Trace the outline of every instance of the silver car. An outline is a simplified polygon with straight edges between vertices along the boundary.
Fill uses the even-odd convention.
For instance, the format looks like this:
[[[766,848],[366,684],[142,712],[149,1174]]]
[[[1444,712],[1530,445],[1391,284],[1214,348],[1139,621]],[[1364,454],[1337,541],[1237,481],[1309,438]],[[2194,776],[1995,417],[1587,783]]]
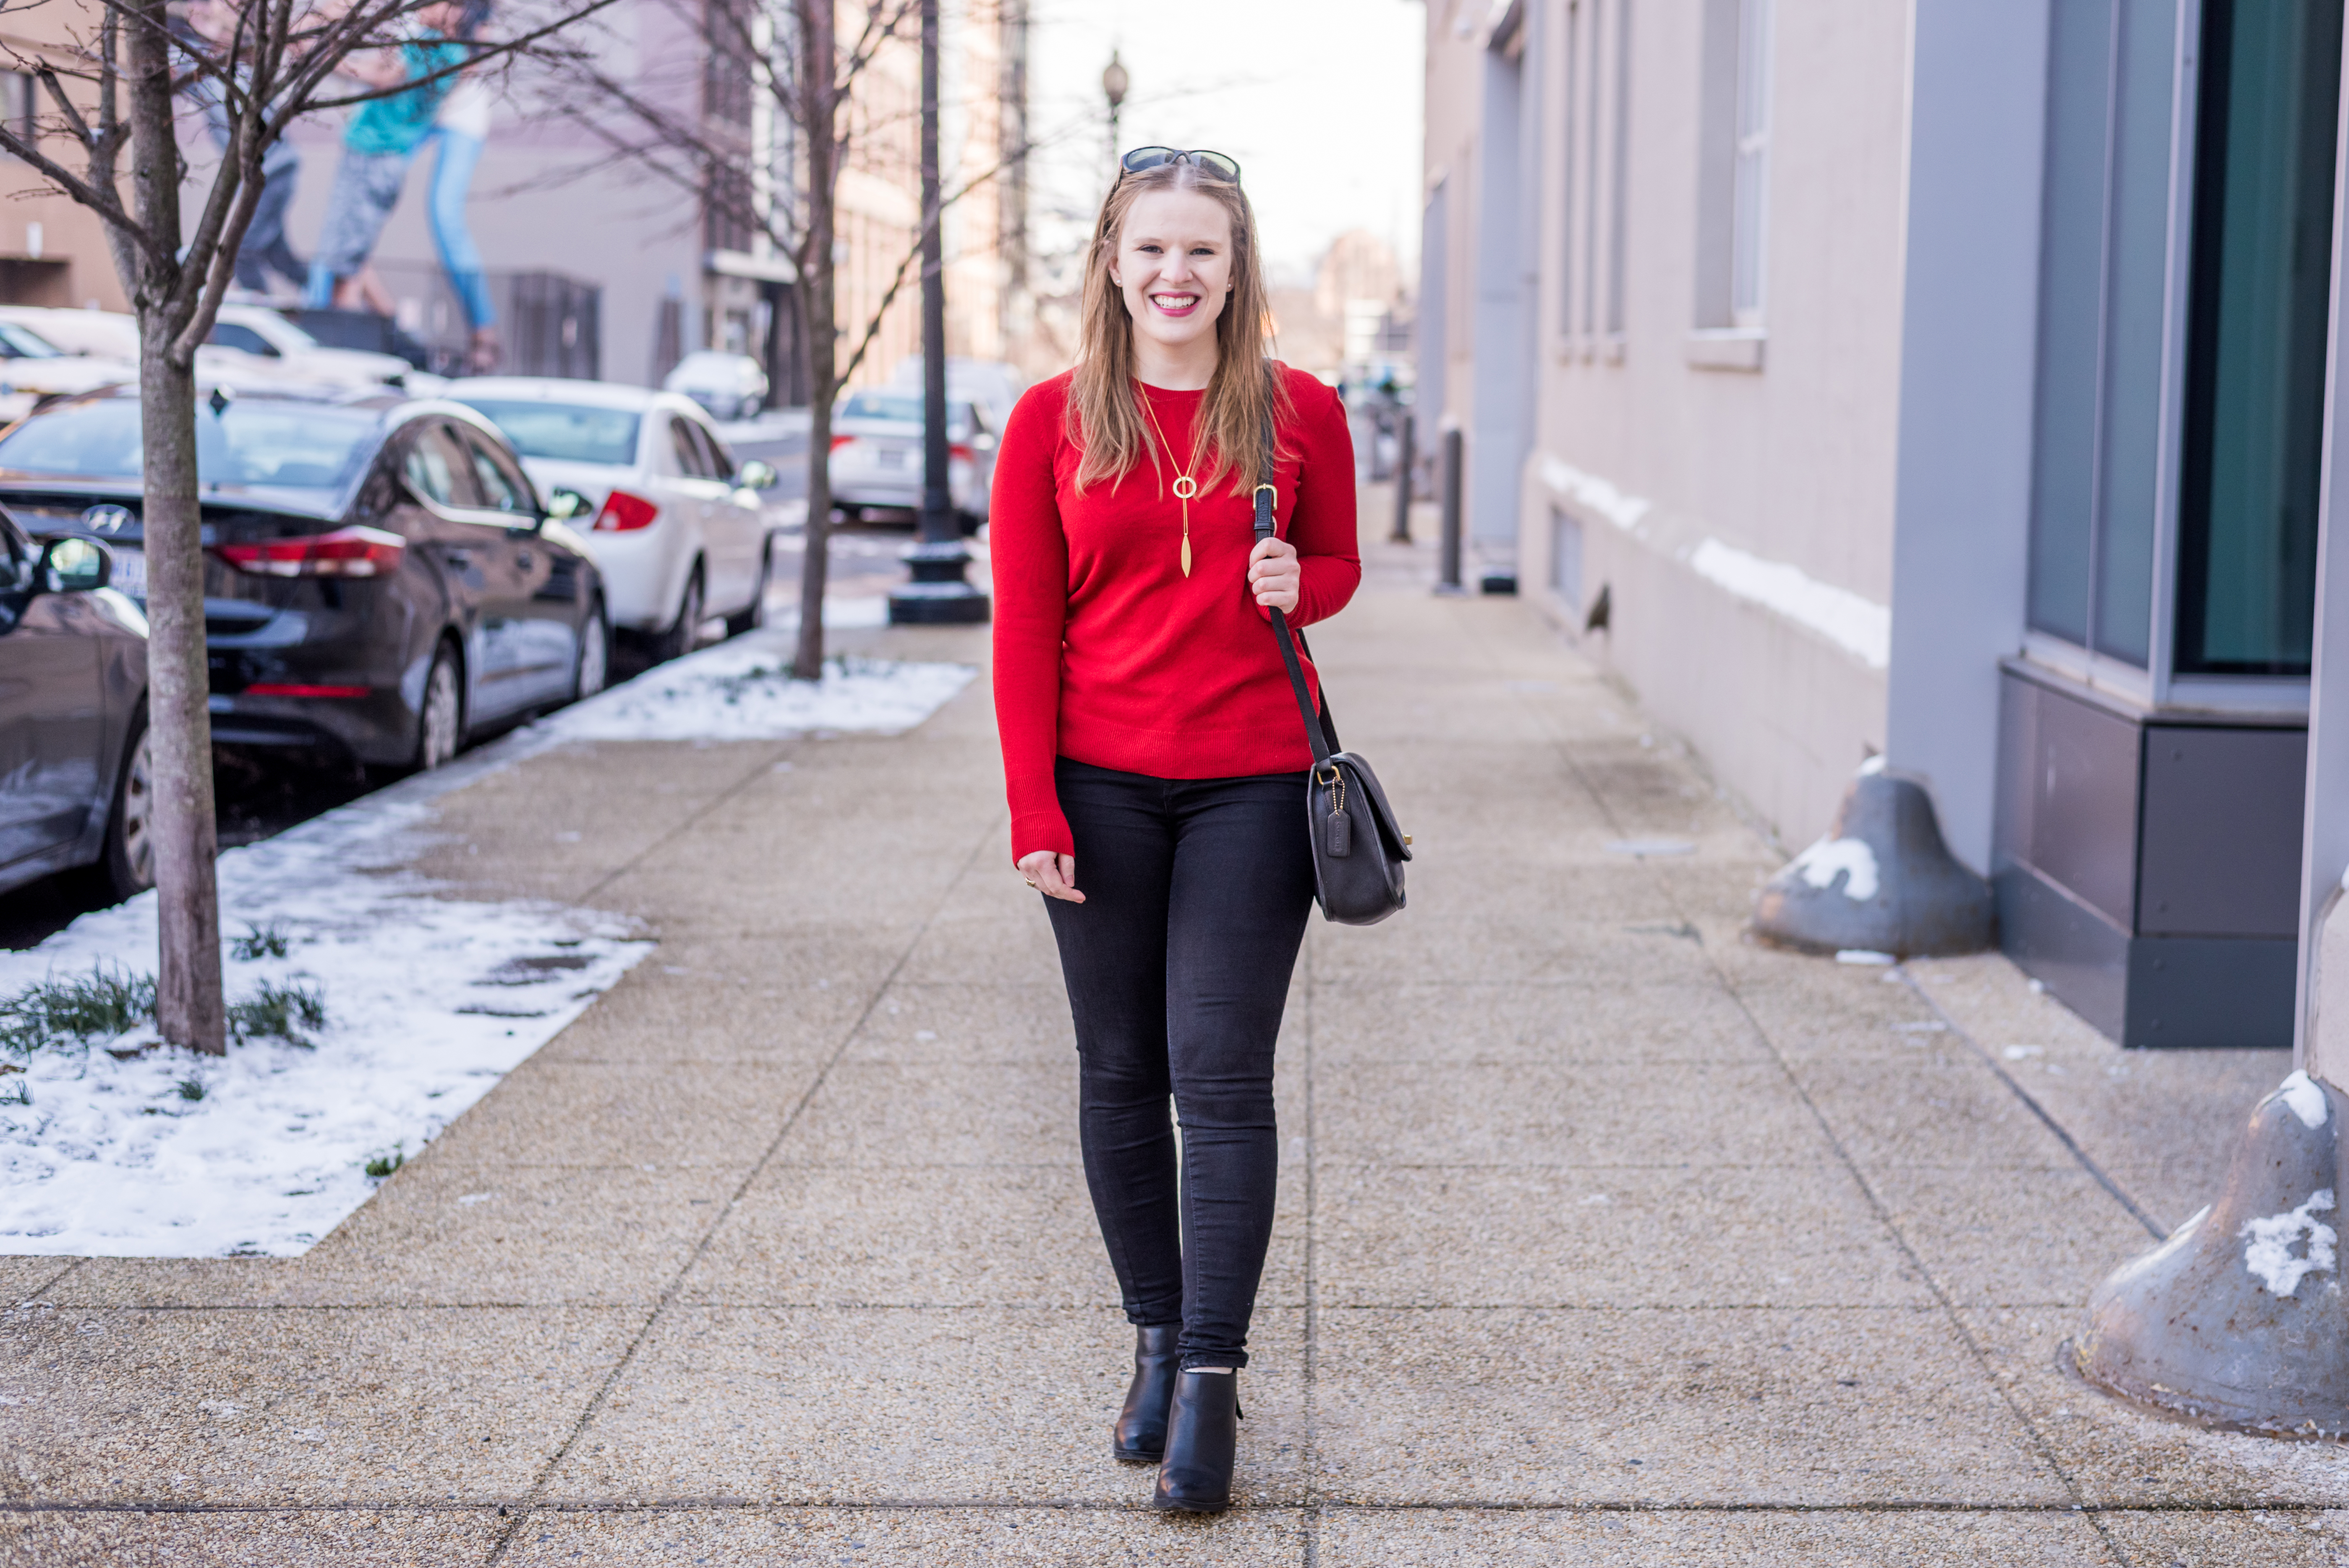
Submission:
[[[924,478],[924,415],[922,393],[895,388],[854,391],[837,407],[833,426],[830,473],[834,504],[851,517],[862,517],[868,509],[919,511]],[[949,493],[964,533],[974,533],[987,520],[998,437],[981,407],[970,401],[951,400],[947,403]]]

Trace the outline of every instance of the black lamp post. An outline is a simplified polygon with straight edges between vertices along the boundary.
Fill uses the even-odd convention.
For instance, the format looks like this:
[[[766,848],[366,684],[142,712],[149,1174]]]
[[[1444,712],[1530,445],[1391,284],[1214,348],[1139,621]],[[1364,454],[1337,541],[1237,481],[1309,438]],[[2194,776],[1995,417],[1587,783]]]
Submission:
[[[1128,74],[1123,66],[1117,50],[1113,49],[1112,60],[1103,72],[1102,82],[1109,110],[1110,157],[1113,180],[1122,156],[1119,128],[1121,106],[1130,85]]]
[[[921,10],[921,164],[922,208],[926,226],[921,242],[924,382],[924,479],[917,542],[905,552],[911,579],[890,596],[891,624],[972,624],[989,619],[991,601],[966,580],[969,558],[951,494],[947,421],[947,370],[939,150],[939,0],[923,0]]]

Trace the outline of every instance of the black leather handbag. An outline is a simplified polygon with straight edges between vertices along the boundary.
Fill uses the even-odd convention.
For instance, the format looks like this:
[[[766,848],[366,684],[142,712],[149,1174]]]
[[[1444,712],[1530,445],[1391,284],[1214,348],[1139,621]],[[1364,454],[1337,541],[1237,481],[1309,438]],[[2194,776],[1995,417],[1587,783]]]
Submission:
[[[1343,750],[1329,715],[1326,692],[1318,715],[1299,662],[1296,639],[1282,612],[1274,608],[1270,616],[1315,760],[1307,788],[1306,808],[1318,899],[1328,921],[1365,927],[1383,920],[1405,906],[1403,863],[1411,858],[1411,838],[1400,831],[1386,798],[1367,760]],[[1259,541],[1274,535],[1274,488],[1268,481],[1255,488],[1255,535]]]

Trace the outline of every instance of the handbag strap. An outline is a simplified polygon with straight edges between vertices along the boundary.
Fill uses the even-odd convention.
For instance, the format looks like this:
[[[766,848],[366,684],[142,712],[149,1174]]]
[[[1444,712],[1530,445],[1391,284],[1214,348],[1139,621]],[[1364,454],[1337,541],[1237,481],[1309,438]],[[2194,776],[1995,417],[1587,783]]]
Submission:
[[[1325,713],[1317,713],[1303,673],[1294,637],[1283,611],[1274,607],[1269,614],[1317,767],[1340,748]],[[1275,535],[1274,503],[1277,493],[1273,482],[1277,461],[1274,427],[1268,403],[1263,425],[1264,470],[1253,493],[1255,538],[1260,542]]]

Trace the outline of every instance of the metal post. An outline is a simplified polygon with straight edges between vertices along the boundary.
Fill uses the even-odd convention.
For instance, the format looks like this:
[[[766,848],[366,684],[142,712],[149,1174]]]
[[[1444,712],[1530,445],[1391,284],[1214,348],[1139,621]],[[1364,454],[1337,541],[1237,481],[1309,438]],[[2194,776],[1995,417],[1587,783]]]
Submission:
[[[1440,595],[1459,595],[1464,592],[1462,584],[1463,526],[1463,490],[1464,462],[1464,432],[1455,426],[1443,431],[1441,488],[1442,522],[1439,582],[1434,591]]]
[[[1409,545],[1413,543],[1410,528],[1410,510],[1413,499],[1415,431],[1414,413],[1407,410],[1402,412],[1398,438],[1397,459],[1395,469],[1396,504],[1393,525],[1390,537],[1390,543]]]
[[[1109,162],[1113,184],[1120,169],[1123,152],[1120,143],[1120,118],[1122,104],[1130,86],[1130,78],[1117,50],[1113,49],[1112,59],[1104,70],[1102,82],[1108,108]]]
[[[905,552],[911,580],[890,597],[891,623],[974,623],[988,619],[989,599],[968,585],[965,575],[969,558],[951,493],[947,412],[947,379],[939,135],[939,0],[921,0],[921,80],[920,172],[925,228],[920,243],[924,358],[924,483],[917,543]]]

